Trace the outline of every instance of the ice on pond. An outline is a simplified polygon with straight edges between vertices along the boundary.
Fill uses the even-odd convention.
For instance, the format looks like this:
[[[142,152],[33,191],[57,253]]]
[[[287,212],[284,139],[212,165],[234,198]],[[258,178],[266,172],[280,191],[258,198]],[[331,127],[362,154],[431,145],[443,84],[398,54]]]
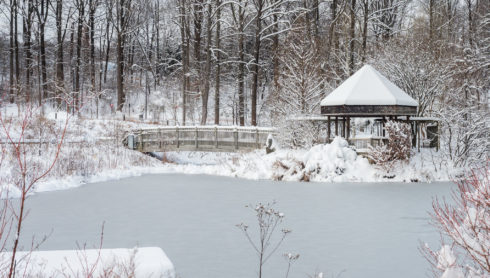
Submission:
[[[157,246],[163,249],[175,266],[176,273],[182,277],[255,277],[257,269],[257,259],[254,251],[247,240],[235,225],[242,222],[247,224],[252,234],[256,229],[253,212],[246,205],[276,201],[275,208],[284,213],[283,228],[293,230],[281,247],[265,266],[265,275],[273,277],[283,276],[288,264],[281,254],[288,253],[301,254],[292,267],[289,277],[303,277],[323,272],[325,277],[336,276],[341,273],[341,277],[425,277],[430,267],[418,250],[421,241],[437,247],[439,237],[435,228],[430,225],[428,213],[434,196],[448,196],[453,185],[449,183],[311,183],[260,181],[202,175],[158,174],[124,179],[88,185],[70,190],[36,194],[29,199],[30,213],[24,226],[23,241],[29,243],[34,233],[38,238],[53,231],[41,249],[46,250],[76,248],[75,242],[87,243],[88,247],[99,244],[101,224],[105,221],[103,248],[109,248]]]

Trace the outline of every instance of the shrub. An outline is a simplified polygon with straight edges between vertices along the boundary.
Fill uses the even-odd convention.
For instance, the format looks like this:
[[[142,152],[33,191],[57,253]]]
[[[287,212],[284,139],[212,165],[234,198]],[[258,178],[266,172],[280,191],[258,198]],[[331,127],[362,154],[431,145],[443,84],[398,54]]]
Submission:
[[[395,163],[399,161],[406,161],[410,158],[412,146],[411,128],[409,124],[400,122],[388,121],[385,125],[385,129],[387,136],[387,143],[383,142],[379,145],[375,147],[370,146],[368,154],[369,158],[379,167],[386,172],[389,173]]]
[[[442,243],[440,251],[435,252],[429,249],[427,243],[422,250],[426,257],[433,266],[435,272],[445,278],[460,277],[476,278],[487,277],[490,270],[490,191],[487,166],[481,171],[474,171],[459,181],[457,181],[458,189],[454,191],[452,196],[454,202],[450,203],[445,200],[435,199],[433,203],[433,213],[431,214],[433,222],[441,234],[441,238],[446,238],[450,240],[449,244]]]

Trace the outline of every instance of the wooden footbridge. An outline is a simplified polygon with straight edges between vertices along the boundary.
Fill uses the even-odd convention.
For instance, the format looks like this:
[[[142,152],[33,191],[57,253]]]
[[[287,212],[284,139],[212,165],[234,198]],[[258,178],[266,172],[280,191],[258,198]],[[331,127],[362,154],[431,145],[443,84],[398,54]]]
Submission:
[[[123,140],[123,145],[132,150],[136,150],[144,153],[174,151],[193,151],[216,152],[227,152],[248,151],[265,148],[268,136],[276,133],[276,129],[267,127],[249,127],[227,126],[171,126],[167,127],[134,130],[127,134]]]

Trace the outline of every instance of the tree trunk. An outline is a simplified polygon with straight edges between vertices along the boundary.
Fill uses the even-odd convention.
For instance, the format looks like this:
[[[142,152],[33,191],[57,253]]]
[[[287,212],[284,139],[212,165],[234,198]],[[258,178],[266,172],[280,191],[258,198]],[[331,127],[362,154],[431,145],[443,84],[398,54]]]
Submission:
[[[238,86],[238,94],[239,102],[238,113],[240,126],[245,126],[245,114],[244,87],[245,69],[244,46],[244,10],[240,5],[238,10],[239,14],[239,36],[238,40],[239,60]],[[240,4],[242,3],[240,0]]]
[[[369,0],[364,0],[363,5],[363,24],[362,51],[362,63],[364,63],[366,59],[367,38],[368,19],[369,11]]]
[[[315,36],[318,37],[319,35],[319,27],[320,21],[319,23],[320,18],[319,7],[319,0],[314,0],[314,7],[313,11],[314,15],[314,28]]]
[[[26,100],[28,100],[31,93],[31,80],[30,82],[32,72],[31,67],[32,54],[31,49],[31,41],[32,21],[33,5],[32,0],[28,0],[27,10],[24,16],[23,24],[24,40],[25,65],[25,78],[26,76],[25,85],[25,90]]]
[[[47,20],[49,7],[49,0],[42,0],[37,3],[38,4],[37,11],[39,26],[40,59],[41,63],[41,71],[42,91],[43,99],[48,99],[48,92],[47,69],[46,57],[45,34],[45,28]]]
[[[94,2],[94,0],[89,0],[89,17],[90,39],[90,68],[91,90],[93,94],[96,90],[96,86],[95,59],[95,14],[97,6],[97,2]]]
[[[251,124],[256,127],[257,124],[257,102],[258,80],[259,70],[260,48],[261,40],[262,22],[261,18],[263,9],[263,0],[258,0],[256,8],[257,10],[255,37],[254,61],[252,73],[253,75],[252,93],[251,100]]]
[[[216,23],[216,47],[217,51],[216,56],[216,69],[215,90],[215,94],[214,101],[215,99],[214,108],[214,124],[219,125],[220,102],[220,76],[221,72],[220,63],[220,50],[221,52],[220,45],[220,31],[221,26],[220,22],[221,16],[221,1],[217,0],[217,11],[216,18],[217,16]]]
[[[429,0],[429,40],[431,44],[433,39],[434,23],[433,12],[434,4],[434,0]]]
[[[117,37],[117,82],[117,110],[121,112],[125,102],[125,94],[123,85],[124,79],[124,36],[122,32],[118,32]]]
[[[59,106],[60,104],[60,97],[63,92],[64,88],[64,78],[63,55],[63,48],[62,13],[62,7],[63,0],[56,0],[56,18],[57,40],[57,47],[56,70],[56,95]]]
[[[278,57],[279,43],[279,35],[277,34],[278,30],[278,17],[276,13],[274,13],[273,18],[273,33],[277,33],[273,36],[273,47],[272,45],[273,51],[273,74],[274,86],[274,90],[277,91],[279,87],[279,61]],[[310,29],[310,25],[311,24],[307,23],[307,27],[308,35]],[[307,18],[309,18],[308,13],[307,14]]]
[[[20,72],[19,57],[19,53],[18,32],[18,0],[15,0],[14,3],[14,35],[15,55],[15,92],[18,96],[21,92],[20,87]]]
[[[154,26],[156,33],[156,57],[155,61],[156,79],[155,86],[160,84],[161,74],[161,69],[160,65],[162,58],[161,59],[160,42],[160,16],[159,1],[156,1],[155,22]]]
[[[75,78],[75,83],[74,90],[76,94],[75,99],[75,107],[79,106],[79,100],[81,99],[80,84],[80,76],[81,60],[82,38],[83,25],[84,11],[84,4],[83,0],[77,0],[78,15],[77,34],[76,51],[76,55]]]
[[[470,47],[471,46],[473,46],[473,37],[474,33],[473,14],[472,4],[472,0],[466,0],[468,12],[468,29],[469,37],[468,35]]]
[[[187,14],[187,10],[185,6],[185,0],[180,0],[180,8],[179,6],[180,14],[180,26],[182,45],[182,77],[182,125],[186,126],[185,125],[186,121],[186,93],[188,86],[188,68],[189,46],[188,35],[186,31],[187,19],[186,20]]]
[[[111,27],[112,16],[112,12],[111,8],[110,11],[108,8],[107,15],[107,19],[106,17],[107,22],[106,27],[106,37],[107,45],[105,54],[104,73],[103,77],[104,83],[104,85],[107,81],[107,74],[109,58],[111,41],[112,37],[113,27]]]
[[[212,2],[209,1],[207,5],[207,18],[206,35],[207,39],[206,44],[206,62],[204,76],[203,80],[204,82],[204,89],[202,93],[202,106],[201,125],[205,125],[207,121],[208,107],[208,102],[210,86],[211,62],[211,51],[212,29]]]
[[[47,71],[46,57],[45,38],[45,23],[43,23],[39,25],[40,31],[40,53],[41,67],[42,87],[43,98],[46,99],[48,96],[48,92]]]
[[[116,53],[117,52],[117,103],[117,111],[122,111],[124,105],[126,100],[126,96],[124,90],[124,52],[126,37],[127,30],[129,21],[129,14],[131,7],[131,0],[121,0],[117,2],[117,41]]]
[[[14,66],[15,47],[14,42],[14,23],[15,19],[14,10],[15,0],[10,0],[10,8],[9,41],[9,67],[10,71],[9,72],[9,82],[10,98],[10,102],[12,103],[14,102],[15,90],[14,85],[15,87],[14,72],[15,69]]]
[[[356,0],[351,0],[350,15],[350,31],[349,52],[349,76],[351,76],[354,72],[354,66],[355,68],[354,61],[355,55],[354,51],[355,41],[355,30],[356,16],[355,12],[356,4]]]
[[[336,52],[338,48],[337,46],[338,44],[338,39],[335,26],[336,26],[338,0],[333,0],[331,4],[331,21],[329,27],[329,33],[328,50],[326,56],[327,61],[332,64],[331,67],[335,72],[336,66],[336,55],[332,55],[332,53]],[[331,60],[330,62],[330,57],[334,57]]]
[[[70,69],[71,85],[71,91],[74,92],[75,90],[75,69],[74,52],[75,44],[74,40],[75,40],[74,36],[75,30],[75,22],[72,22],[71,26],[69,50]],[[75,96],[71,93],[70,106],[74,107],[75,100]],[[69,112],[70,108],[68,105],[67,108],[67,112]],[[73,108],[72,111],[73,113]]]

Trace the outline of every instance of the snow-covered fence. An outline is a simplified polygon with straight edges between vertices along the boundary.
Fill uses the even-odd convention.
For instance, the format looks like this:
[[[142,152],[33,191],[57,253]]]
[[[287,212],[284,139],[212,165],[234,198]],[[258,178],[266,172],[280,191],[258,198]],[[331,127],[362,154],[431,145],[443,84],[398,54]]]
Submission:
[[[33,145],[40,144],[44,145],[51,144],[59,144],[59,141],[54,139],[53,140],[49,140],[43,139],[44,140],[36,139],[24,139],[21,141],[14,141],[13,143],[8,140],[4,138],[0,138],[0,145],[22,144],[29,145]],[[97,142],[98,143],[114,141],[117,138],[113,137],[99,137],[95,138],[75,138],[63,141],[63,144],[80,144]]]
[[[188,151],[230,152],[238,151],[242,150],[247,151],[264,148],[269,134],[277,134],[276,128],[264,127],[249,127],[227,126],[174,126],[166,127],[134,130],[124,138],[123,145],[130,149],[142,152]]]

